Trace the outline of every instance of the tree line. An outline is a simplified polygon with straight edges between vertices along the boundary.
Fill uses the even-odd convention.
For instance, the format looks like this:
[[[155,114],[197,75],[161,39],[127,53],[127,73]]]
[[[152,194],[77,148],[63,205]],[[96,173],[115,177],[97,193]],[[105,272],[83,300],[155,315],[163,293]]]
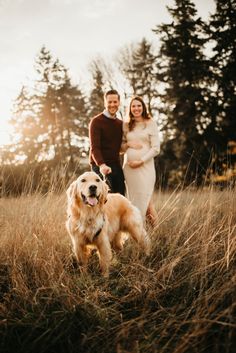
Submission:
[[[163,23],[151,29],[156,35],[158,40],[155,45],[144,38],[139,42],[127,45],[118,52],[111,65],[103,57],[97,57],[90,64],[89,69],[92,79],[91,86],[87,92],[79,85],[73,84],[67,68],[43,46],[35,60],[35,70],[37,74],[33,88],[23,86],[14,104],[11,120],[18,141],[1,151],[1,183],[2,193],[22,192],[26,172],[31,171],[36,188],[39,180],[47,188],[54,174],[56,180],[68,181],[74,173],[79,173],[84,167],[83,161],[88,154],[88,125],[91,117],[103,110],[103,94],[105,89],[116,88],[121,93],[122,101],[135,94],[143,97],[151,113],[157,120],[162,136],[161,153],[156,159],[157,183],[164,187],[177,186],[179,183],[201,185],[209,179],[210,174],[221,175],[228,169],[235,171],[236,140],[236,0],[215,0],[215,11],[206,22],[199,17],[194,3],[189,0],[175,0],[174,7],[167,7],[172,19],[170,23]],[[122,115],[126,114],[123,107]]]

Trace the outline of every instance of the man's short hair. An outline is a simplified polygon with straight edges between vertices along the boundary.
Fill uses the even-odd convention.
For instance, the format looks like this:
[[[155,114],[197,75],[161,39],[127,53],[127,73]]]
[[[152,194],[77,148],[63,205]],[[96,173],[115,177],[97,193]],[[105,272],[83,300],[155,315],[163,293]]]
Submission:
[[[117,95],[120,101],[120,95],[117,90],[113,89],[108,90],[106,93],[105,91],[104,98],[104,99],[107,98],[108,95]]]

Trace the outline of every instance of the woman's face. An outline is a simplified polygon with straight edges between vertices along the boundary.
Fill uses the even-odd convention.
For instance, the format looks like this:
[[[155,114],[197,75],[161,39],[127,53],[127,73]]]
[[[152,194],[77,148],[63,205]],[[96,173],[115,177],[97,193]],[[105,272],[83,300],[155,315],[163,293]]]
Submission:
[[[134,118],[138,118],[142,116],[143,111],[143,107],[141,102],[137,100],[134,99],[131,104],[130,109],[131,112]]]

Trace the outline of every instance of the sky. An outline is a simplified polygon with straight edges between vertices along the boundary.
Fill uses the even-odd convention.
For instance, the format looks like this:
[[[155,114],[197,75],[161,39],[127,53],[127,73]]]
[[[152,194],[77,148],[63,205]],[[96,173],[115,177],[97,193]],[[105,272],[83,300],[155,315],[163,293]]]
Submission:
[[[8,123],[13,103],[23,85],[30,86],[34,75],[34,62],[36,57],[43,45],[67,68],[74,83],[86,82],[86,72],[88,72],[88,63],[98,55],[112,60],[112,56],[121,48],[134,42],[138,42],[144,37],[154,43],[158,40],[156,35],[151,30],[161,23],[167,23],[171,20],[166,6],[173,6],[175,0],[38,0],[0,0],[0,145],[10,143],[9,136],[12,130]],[[208,18],[209,14],[214,12],[215,6],[214,0],[193,0],[200,16],[204,19]]]

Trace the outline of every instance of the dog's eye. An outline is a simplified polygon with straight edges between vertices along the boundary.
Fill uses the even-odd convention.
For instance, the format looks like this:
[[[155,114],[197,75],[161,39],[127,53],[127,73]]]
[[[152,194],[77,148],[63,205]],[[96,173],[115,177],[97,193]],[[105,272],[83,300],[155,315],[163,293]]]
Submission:
[[[82,183],[86,182],[86,179],[81,179],[81,181]]]
[[[100,182],[100,179],[98,178],[97,177],[96,182]]]

